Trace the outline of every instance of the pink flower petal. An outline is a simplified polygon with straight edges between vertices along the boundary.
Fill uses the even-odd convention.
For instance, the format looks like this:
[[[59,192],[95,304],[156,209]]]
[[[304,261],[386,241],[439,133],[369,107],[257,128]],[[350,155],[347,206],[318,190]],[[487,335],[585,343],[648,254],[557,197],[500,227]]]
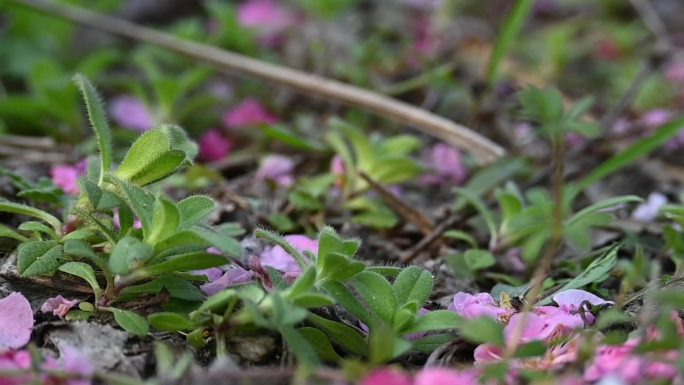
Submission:
[[[67,195],[76,196],[80,193],[80,188],[78,184],[78,179],[80,175],[79,170],[75,167],[64,165],[56,165],[51,168],[51,174],[53,183],[62,189]]]
[[[361,381],[361,385],[412,385],[411,379],[405,374],[398,370],[393,369],[389,368],[381,368],[373,371]]]
[[[277,118],[269,113],[259,102],[253,99],[246,99],[229,111],[223,116],[223,122],[226,127],[230,129],[237,129],[261,125],[262,124],[274,124],[278,122]]]
[[[249,282],[253,280],[255,276],[254,272],[246,270],[240,267],[236,267],[228,270],[220,277],[212,282],[201,285],[200,288],[206,295],[211,296],[229,287]]]
[[[0,372],[7,371],[28,370],[31,366],[31,357],[29,351],[8,351],[0,354]],[[0,385],[22,385],[31,383],[33,376],[29,374],[11,377],[4,377],[0,376]]]
[[[567,312],[577,312],[582,302],[587,301],[595,306],[607,304],[613,304],[614,302],[605,300],[591,293],[577,289],[569,289],[556,294],[552,297],[553,301],[557,303],[560,309]]]
[[[500,308],[496,305],[494,300],[489,293],[480,293],[473,295],[462,292],[454,294],[453,302],[448,309],[467,319],[473,319],[485,316],[497,320],[511,313],[513,311]]]
[[[232,143],[222,135],[220,131],[216,129],[211,129],[203,134],[199,141],[199,159],[206,162],[214,162],[219,161],[227,157],[232,147]]]
[[[282,272],[297,275],[301,274],[301,269],[296,260],[281,247],[279,246],[274,246],[265,249],[260,256],[260,261],[263,266],[269,266]],[[316,255],[318,251],[318,241],[307,237],[303,235],[289,235],[284,237],[288,243],[301,253],[308,251]]]
[[[144,104],[138,99],[131,96],[125,95],[114,98],[110,103],[110,113],[114,121],[123,128],[139,132],[143,132],[150,129],[154,126],[154,122],[150,113]]]
[[[59,318],[63,318],[69,311],[69,310],[79,302],[78,300],[68,300],[60,295],[56,296],[56,297],[48,299],[41,307],[41,312],[46,313],[51,313]]]
[[[427,177],[422,179],[423,183],[428,184],[446,184],[459,185],[467,178],[467,172],[465,166],[462,162],[460,152],[451,146],[443,143],[439,143],[432,147],[432,148],[426,156],[425,163],[429,170]]]
[[[34,325],[33,314],[31,306],[27,299],[21,293],[15,292],[0,300],[0,351],[19,348],[25,345],[29,342]]]
[[[255,179],[261,181],[270,181],[285,187],[292,185],[294,181],[292,174],[294,170],[295,164],[291,158],[279,155],[272,155],[263,159],[255,175]]]
[[[64,372],[73,375],[82,377],[78,379],[69,379],[66,383],[69,385],[89,385],[93,382],[90,379],[95,372],[95,368],[89,358],[84,355],[81,351],[69,345],[60,345],[60,356],[59,365]]]
[[[414,377],[414,385],[474,385],[478,384],[478,377],[474,371],[460,371],[442,368],[429,368],[421,371]]]
[[[248,0],[240,5],[237,16],[238,22],[241,26],[253,29],[257,31],[263,36],[270,36],[279,34],[291,26],[295,23],[295,17],[292,12],[278,4],[278,2],[271,0]]]

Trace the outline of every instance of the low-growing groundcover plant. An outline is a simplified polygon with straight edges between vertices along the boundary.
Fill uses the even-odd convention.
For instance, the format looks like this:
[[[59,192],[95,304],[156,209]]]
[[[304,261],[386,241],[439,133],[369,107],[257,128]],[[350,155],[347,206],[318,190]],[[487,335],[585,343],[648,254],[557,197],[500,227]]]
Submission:
[[[667,154],[680,147],[682,121],[673,114],[681,105],[681,59],[655,56],[630,85],[635,69],[642,64],[648,31],[629,17],[649,2],[514,1],[504,23],[491,23],[499,36],[491,46],[478,40],[480,19],[450,18],[491,7],[468,2],[405,0],[394,2],[245,0],[238,2],[203,1],[205,13],[165,25],[163,4],[155,8],[155,27],[185,38],[208,42],[277,63],[314,63],[312,72],[392,94],[499,139],[512,154],[491,166],[479,167],[466,151],[413,134],[386,135],[384,124],[358,109],[344,109],[332,119],[298,99],[275,98],[260,88],[143,44],[84,53],[76,62],[67,53],[75,28],[14,10],[2,22],[0,55],[9,65],[0,69],[0,132],[49,135],[78,155],[44,154],[60,160],[33,175],[3,158],[1,193],[13,198],[0,200],[3,223],[0,227],[0,385],[33,384],[303,383],[322,384],[682,384],[684,370],[682,197],[672,170],[664,183],[660,164],[641,166],[636,162],[658,148]],[[87,352],[92,341],[59,342],[51,333],[84,328],[115,332],[126,338],[125,355],[143,352],[146,364],[135,377],[103,366],[104,357]],[[0,150],[22,159],[26,141],[49,153],[55,144],[24,136],[0,138]],[[78,100],[79,90],[95,137],[84,139]],[[79,75],[68,85],[73,70],[97,79],[109,104],[107,111],[87,77]],[[488,63],[473,66],[473,45],[491,52]],[[115,10],[115,0],[89,3],[94,9]],[[640,187],[639,170],[660,180]],[[617,176],[628,177],[627,187],[607,188]],[[51,298],[37,302],[31,289],[45,289]],[[514,56],[525,66],[511,65],[506,54],[515,45]],[[554,82],[563,90],[526,86]],[[658,40],[669,41],[668,31],[657,30]],[[466,35],[450,28],[456,24],[470,30]],[[592,7],[600,8],[601,18],[592,17]],[[357,21],[363,33],[354,37]]]
[[[456,293],[446,310],[428,304],[433,288],[433,274],[419,267],[368,266],[355,258],[361,241],[341,238],[331,227],[323,227],[315,239],[300,235],[282,236],[263,229],[255,230],[255,237],[273,245],[244,259],[242,248],[221,226],[211,227],[205,220],[217,207],[209,196],[191,196],[175,202],[153,185],[192,163],[198,148],[179,127],[166,124],[147,130],[133,143],[118,166],[112,159],[111,135],[97,91],[84,76],[77,75],[74,80],[82,94],[98,144],[99,156],[88,159],[87,172],[78,179],[79,195],[73,199],[63,220],[35,207],[6,201],[0,203],[3,211],[35,218],[14,229],[3,227],[3,235],[20,241],[16,252],[18,273],[23,277],[65,274],[83,279],[92,289],[92,301],[75,301],[59,296],[47,301],[40,310],[74,322],[108,312],[125,331],[144,338],[152,330],[181,333],[195,350],[211,349],[218,359],[229,356],[228,338],[262,332],[277,335],[303,368],[315,369],[324,363],[346,366],[349,377],[368,385],[389,383],[442,384],[510,383],[547,378],[550,373],[568,383],[616,378],[626,383],[681,381],[679,351],[684,328],[676,310],[681,296],[664,289],[649,293],[649,300],[658,302],[660,311],[629,335],[624,328],[637,320],[622,312],[616,303],[578,289],[601,278],[614,266],[619,246],[609,248],[580,274],[538,304],[524,304],[526,288],[498,289],[498,299],[487,293]],[[89,359],[70,346],[61,347],[58,360],[21,349],[30,341],[34,321],[31,306],[19,292],[0,300],[3,307],[0,336],[2,384],[16,384],[34,381],[65,381],[70,384],[87,383],[97,376]],[[472,353],[476,367],[453,370],[444,368],[426,369],[413,374],[381,366],[411,354],[431,354],[461,338],[477,345]],[[511,240],[511,230],[522,231],[527,216],[554,218],[538,198],[529,198],[539,209],[525,209],[512,190],[498,194],[505,213],[501,227],[491,235]],[[605,219],[591,221],[576,219],[579,215],[588,218],[606,208],[630,199],[615,199],[584,210],[567,220],[566,225],[605,223]],[[159,303],[150,301],[148,309],[130,310],[127,303],[150,296],[160,298],[168,310],[155,311]],[[562,369],[571,363],[585,368],[562,375]],[[474,269],[473,250],[465,253],[466,265]],[[465,195],[479,210],[483,207],[476,197]],[[674,206],[668,211],[675,219],[679,213]],[[166,348],[159,346],[157,355],[165,355]],[[677,236],[672,229],[672,248]]]

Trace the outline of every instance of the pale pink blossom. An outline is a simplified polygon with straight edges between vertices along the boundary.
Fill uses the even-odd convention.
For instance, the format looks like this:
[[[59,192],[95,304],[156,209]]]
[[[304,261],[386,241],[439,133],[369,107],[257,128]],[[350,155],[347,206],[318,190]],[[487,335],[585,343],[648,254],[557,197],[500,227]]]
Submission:
[[[426,157],[425,163],[428,169],[427,174],[421,180],[424,184],[431,185],[441,184],[460,185],[467,178],[467,171],[465,166],[462,161],[460,152],[453,147],[443,143],[439,143],[432,147]]]
[[[644,113],[640,118],[639,122],[648,128],[657,128],[669,122],[673,118],[673,114],[671,111],[663,109],[654,109]]]
[[[287,29],[293,26],[296,22],[296,15],[290,10],[282,6],[278,1],[272,0],[247,0],[239,6],[237,14],[237,21],[242,26],[253,30],[257,32],[261,38],[269,40],[276,38]]]
[[[69,345],[61,345],[59,361],[57,361],[56,368],[63,371],[68,374],[78,378],[70,379],[66,381],[66,385],[89,385],[92,383],[91,378],[95,373],[95,369],[90,359],[77,349]]]
[[[558,304],[560,309],[569,313],[573,313],[578,311],[583,302],[587,302],[594,306],[607,305],[612,304],[615,302],[605,300],[593,294],[583,290],[575,289],[568,289],[555,294],[551,299]]]
[[[19,292],[14,292],[0,300],[0,352],[10,349],[17,349],[25,345],[29,342],[34,325],[33,312],[30,304],[26,298]]]
[[[286,187],[291,186],[294,182],[294,178],[293,173],[295,165],[294,161],[288,157],[280,155],[270,155],[263,159],[255,175],[255,179],[259,181],[269,181],[281,186]]]
[[[414,378],[414,385],[474,385],[478,384],[478,374],[473,370],[467,370],[461,371],[443,368],[427,368],[418,372]]]
[[[51,175],[53,183],[64,191],[67,195],[74,196],[78,196],[80,192],[80,188],[78,183],[78,179],[80,175],[79,169],[77,167],[66,165],[56,165],[51,168]]]
[[[27,351],[11,351],[0,352],[0,385],[22,385],[31,383],[32,379],[34,379],[29,370],[31,366],[31,354]],[[26,370],[26,374],[17,376],[3,376],[2,372],[13,372],[21,370]]]
[[[631,218],[638,221],[646,222],[650,222],[656,219],[659,213],[659,210],[668,203],[667,197],[663,194],[659,192],[651,192],[648,197],[646,201],[638,205],[632,213]]]
[[[412,385],[412,382],[409,376],[399,370],[390,368],[380,368],[374,370],[369,374],[361,381],[360,385]]]
[[[221,131],[216,129],[212,129],[205,132],[199,139],[199,159],[206,162],[214,162],[219,161],[227,157],[232,147],[231,141],[225,138]]]
[[[265,249],[260,256],[260,263],[264,266],[269,266],[284,273],[287,278],[294,278],[302,272],[301,268],[293,256],[288,253],[280,246],[276,245]],[[315,255],[318,253],[318,241],[303,235],[287,235],[284,238],[293,248],[303,254],[307,251]],[[307,257],[303,255],[305,259]]]
[[[497,306],[492,296],[487,293],[479,293],[474,295],[462,292],[458,292],[454,296],[452,303],[447,308],[464,318],[469,319],[473,319],[481,317],[489,317],[498,321],[506,317],[512,313],[512,310],[503,309]]]
[[[227,288],[253,281],[255,276],[254,272],[246,270],[240,267],[234,267],[229,269],[219,277],[207,283],[200,286],[200,288],[206,295],[211,296]]]
[[[132,96],[126,95],[115,97],[110,103],[110,113],[113,120],[121,127],[132,131],[143,132],[150,129],[154,126],[154,121],[147,107],[138,99]]]
[[[59,295],[49,299],[41,305],[41,312],[46,313],[50,313],[61,318],[65,317],[72,307],[78,304],[79,300],[67,300],[63,296]]]
[[[90,385],[95,371],[93,364],[83,353],[67,344],[59,346],[60,356],[58,360],[49,356],[45,357],[38,363],[32,363],[32,356],[30,352],[25,350],[0,353],[0,385],[22,385],[32,383],[74,385]],[[18,372],[25,371],[25,375],[4,376],[3,372]],[[44,373],[48,371],[64,373],[65,377]],[[34,367],[38,369],[37,378],[33,372]]]
[[[267,111],[260,102],[254,99],[246,99],[223,115],[223,122],[226,128],[231,129],[237,129],[258,126],[264,124],[269,125],[277,123],[278,119]]]

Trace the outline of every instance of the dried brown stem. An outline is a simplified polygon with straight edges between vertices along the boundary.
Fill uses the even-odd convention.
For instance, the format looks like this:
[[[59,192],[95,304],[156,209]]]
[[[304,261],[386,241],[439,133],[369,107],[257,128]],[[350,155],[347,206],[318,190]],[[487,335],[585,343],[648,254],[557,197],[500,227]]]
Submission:
[[[434,229],[434,223],[419,211],[409,206],[408,204],[388,190],[379,183],[372,179],[369,175],[364,172],[360,172],[361,177],[366,181],[373,190],[379,194],[383,201],[399,214],[405,221],[416,225],[424,235],[429,235]]]
[[[505,154],[505,150],[488,139],[469,129],[450,120],[425,110],[374,92],[341,82],[310,74],[283,66],[269,63],[207,45],[189,41],[126,21],[60,3],[37,0],[11,0],[7,3],[23,6],[46,14],[75,22],[89,27],[163,47],[169,50],[222,69],[227,69],[240,73],[280,83],[310,94],[362,108],[400,123],[415,126],[427,134],[470,152],[482,163],[490,163]]]

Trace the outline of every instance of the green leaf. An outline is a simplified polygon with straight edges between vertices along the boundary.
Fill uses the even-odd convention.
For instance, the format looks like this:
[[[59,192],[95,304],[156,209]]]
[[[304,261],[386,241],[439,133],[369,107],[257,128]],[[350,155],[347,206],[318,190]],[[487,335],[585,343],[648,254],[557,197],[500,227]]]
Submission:
[[[197,232],[193,230],[183,230],[185,231],[180,231],[154,244],[154,253],[156,258],[165,257],[171,255],[189,253],[187,252],[203,251],[214,245]]]
[[[186,160],[182,163],[187,164],[191,164],[198,154],[198,145],[189,138],[186,131],[178,126],[170,124],[161,124],[160,129],[167,135],[170,140],[172,150],[182,151],[186,156]]]
[[[187,318],[181,314],[170,312],[162,312],[158,313],[155,313],[148,316],[148,321],[151,326],[160,331],[174,332],[179,331],[188,330],[192,328],[194,324]]]
[[[463,336],[470,341],[478,343],[490,343],[500,347],[504,347],[504,340],[503,327],[496,321],[488,317],[481,317],[471,320],[463,320],[460,329]]]
[[[488,250],[474,249],[468,249],[464,254],[464,259],[469,270],[474,271],[485,269],[492,266],[496,264],[496,260],[492,254]]]
[[[636,141],[626,149],[602,163],[576,185],[575,191],[582,191],[591,185],[603,179],[643,157],[660,147],[673,137],[678,134],[684,126],[684,117],[673,120],[659,128],[657,132],[650,137]]]
[[[311,327],[305,327],[297,329],[297,330],[309,343],[313,348],[319,358],[326,362],[340,362],[343,358],[336,352],[326,334],[319,330]]]
[[[170,150],[160,155],[154,159],[138,172],[130,177],[130,181],[134,184],[142,187],[160,180],[163,179],[172,174],[181,166],[186,159],[186,154],[179,150]]]
[[[479,196],[475,194],[471,191],[465,188],[459,188],[454,191],[474,207],[481,216],[485,223],[490,233],[490,245],[496,245],[498,236],[497,228],[493,213],[486,205]]]
[[[322,288],[336,300],[336,302],[355,317],[365,324],[370,325],[372,318],[371,314],[369,312],[350,291],[344,284],[336,281],[327,281],[321,284]]]
[[[21,215],[30,216],[42,220],[50,225],[58,235],[62,233],[62,225],[61,221],[52,215],[44,211],[25,205],[7,201],[0,201],[0,212],[6,212]]]
[[[518,37],[527,18],[530,13],[534,0],[518,0],[514,6],[513,10],[506,19],[502,29],[499,33],[491,56],[488,64],[487,73],[487,82],[491,85],[495,79],[501,62],[512,45]]]
[[[98,295],[101,290],[101,288],[96,278],[94,270],[91,266],[85,263],[79,262],[68,262],[61,265],[58,269],[63,272],[69,274],[76,276],[86,281],[92,288],[94,292]]]
[[[122,179],[129,180],[135,175],[139,173],[149,164],[164,153],[170,150],[170,141],[167,135],[158,129],[153,129],[146,132],[136,140],[130,148],[128,152],[117,171],[117,175]]]
[[[397,300],[399,304],[405,304],[411,302],[416,303],[419,307],[423,305],[428,298],[432,294],[433,284],[433,277],[429,272],[416,266],[411,266],[404,269],[395,280],[393,284],[393,288],[396,295]]]
[[[314,267],[310,266],[295,280],[288,290],[287,294],[289,298],[294,298],[300,295],[308,292],[312,289],[316,279],[316,271]]]
[[[238,241],[232,237],[219,232],[219,229],[211,227],[195,227],[193,230],[212,245],[220,250],[225,255],[240,258],[242,257],[242,247]]]
[[[166,276],[162,278],[162,280],[164,286],[168,291],[171,297],[181,299],[188,301],[200,302],[204,300],[206,297],[197,287],[190,282],[182,278],[175,276]]]
[[[112,138],[110,129],[106,119],[103,105],[95,88],[85,76],[78,74],[74,77],[74,81],[79,89],[85,102],[88,115],[91,124],[96,135],[101,159],[101,167],[99,184],[102,184],[104,175],[111,170],[112,164]]]
[[[64,242],[64,254],[73,256],[81,258],[85,258],[92,259],[97,257],[90,246],[85,242],[81,240],[71,239]]]
[[[29,239],[20,234],[11,228],[7,226],[0,224],[0,238],[4,237],[5,238],[11,238],[21,242],[25,242]]]
[[[173,235],[177,230],[180,224],[181,216],[179,210],[174,203],[162,197],[157,197],[155,204],[154,213],[152,223],[152,229],[145,238],[146,243],[150,244],[154,244],[158,241]]]
[[[335,305],[335,300],[331,297],[327,295],[320,293],[305,293],[299,295],[292,300],[293,304],[305,309],[326,307]]]
[[[578,289],[601,279],[604,279],[617,263],[617,256],[620,246],[617,245],[610,248],[605,254],[591,262],[584,271],[583,271],[558,290],[555,294],[572,289]],[[544,305],[551,302],[551,295],[540,302],[540,305]]]
[[[106,179],[106,181],[115,185],[119,189],[118,193],[122,196],[137,218],[139,218],[142,224],[143,232],[145,235],[150,233],[152,229],[152,220],[154,211],[155,199],[153,196],[141,188],[131,183],[122,180],[109,174]]]
[[[186,229],[197,224],[214,211],[217,206],[213,199],[206,196],[198,195],[194,196],[191,196],[184,199],[177,203],[177,206],[180,213],[181,223],[181,228]]]
[[[168,259],[163,262],[144,268],[145,273],[151,276],[159,275],[164,273],[188,271],[193,270],[198,270],[225,265],[228,261],[225,257],[205,252],[195,252],[167,258]]]
[[[516,159],[502,159],[487,167],[479,171],[472,176],[463,188],[468,191],[473,195],[480,197],[484,196],[488,192],[500,184],[513,178],[513,176],[520,174],[527,169],[526,164],[522,159],[514,158]],[[454,211],[458,212],[467,206],[469,200],[464,197],[458,197],[454,204]]]
[[[324,256],[320,256],[317,260],[318,268],[320,269],[319,274],[318,281],[321,282],[325,280],[334,280],[342,282],[346,281],[365,269],[365,265],[362,262],[350,260],[347,256],[335,252]]]
[[[583,209],[576,213],[571,217],[567,223],[569,226],[576,222],[582,221],[586,217],[590,215],[606,209],[613,208],[616,206],[628,203],[642,202],[644,200],[638,196],[632,195],[622,196],[605,199],[598,202]]]
[[[127,236],[120,240],[114,247],[109,258],[109,266],[112,272],[119,275],[127,275],[133,270],[145,263],[152,255],[152,247],[133,237]]]
[[[33,221],[29,221],[21,224],[18,228],[18,230],[22,231],[42,233],[52,238],[57,238],[57,236],[52,228],[40,222]]]
[[[300,365],[306,365],[314,367],[320,365],[320,361],[316,352],[312,346],[302,334],[301,334],[291,326],[283,325],[278,328],[278,330],[291,351],[294,353]]]
[[[115,320],[123,329],[132,334],[139,336],[144,336],[148,334],[149,330],[149,325],[145,319],[141,316],[131,311],[118,309],[114,308],[106,308],[113,313]]]
[[[338,344],[347,351],[358,356],[365,357],[368,355],[368,347],[362,334],[357,330],[344,324],[326,319],[310,312],[307,319],[317,327],[323,331]]]
[[[477,248],[478,246],[477,241],[469,234],[463,231],[457,230],[449,230],[444,233],[443,236],[449,238],[463,241],[473,248]]]
[[[379,274],[367,271],[362,271],[355,276],[351,281],[353,285],[371,313],[373,320],[383,320],[387,325],[391,325],[394,317],[394,314],[397,310],[397,298],[391,285],[384,277]]]
[[[437,310],[428,312],[424,315],[417,317],[415,323],[401,332],[405,335],[419,333],[423,333],[440,330],[446,330],[460,328],[462,321],[462,319],[452,311],[444,310]]]
[[[19,272],[22,277],[28,277],[42,275],[52,273],[59,267],[60,261],[63,255],[63,246],[53,241],[35,241],[27,243],[21,245],[18,251],[18,259],[17,263]]]
[[[531,341],[533,342],[526,343],[518,347],[515,354],[515,358],[526,358],[537,357],[541,356],[545,354],[547,350],[546,344],[541,341]]]

